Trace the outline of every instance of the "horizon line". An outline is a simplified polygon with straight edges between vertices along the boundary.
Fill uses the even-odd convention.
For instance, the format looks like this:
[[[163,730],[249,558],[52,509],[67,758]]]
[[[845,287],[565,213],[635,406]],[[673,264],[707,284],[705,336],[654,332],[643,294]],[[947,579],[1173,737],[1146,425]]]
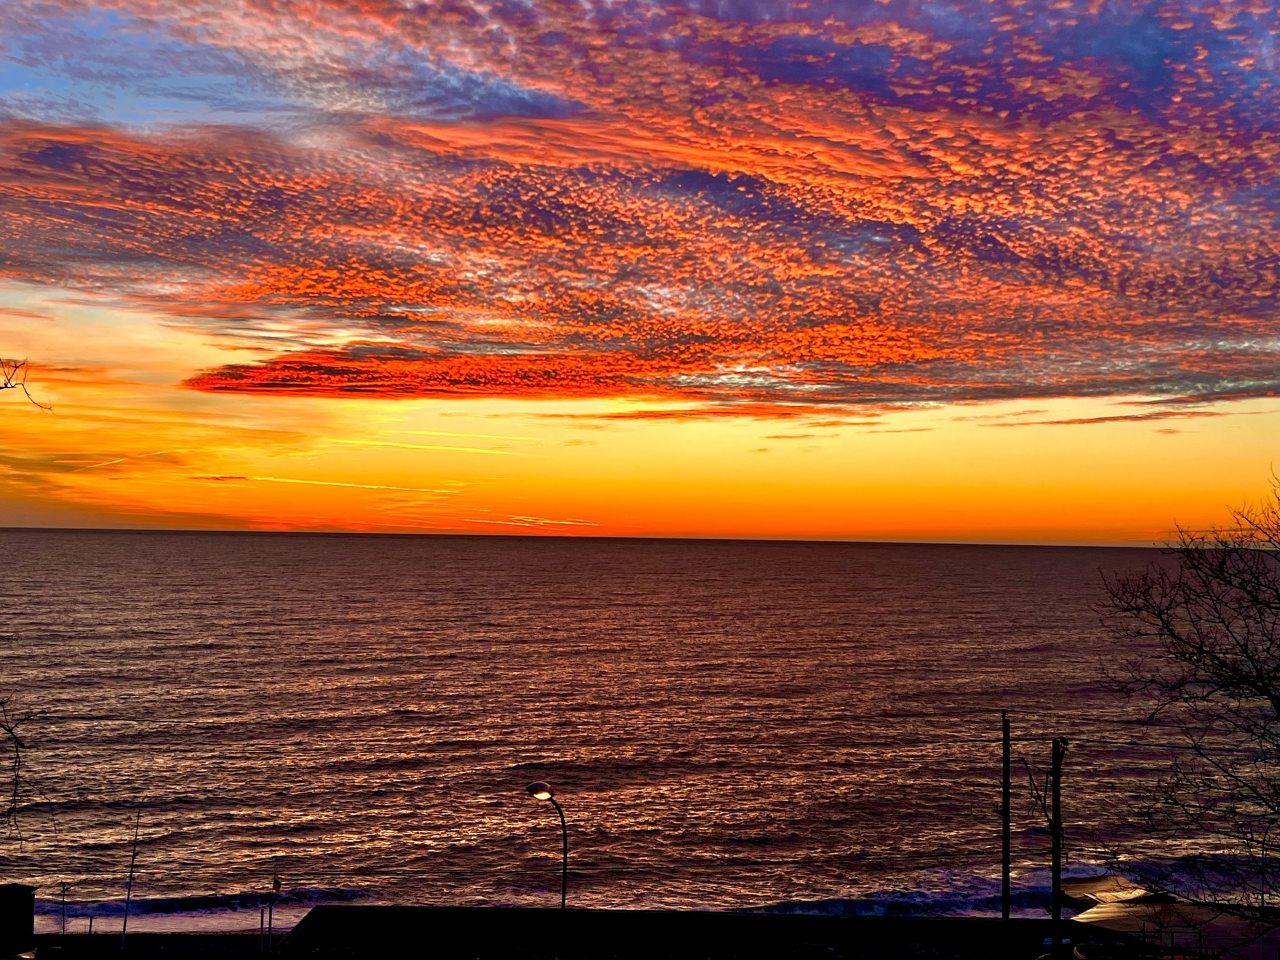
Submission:
[[[156,534],[282,536],[325,536],[403,538],[441,537],[477,539],[596,540],[829,544],[837,545],[936,546],[1127,549],[1132,550],[1158,550],[1168,546],[1168,542],[1064,541],[964,540],[948,539],[869,539],[796,537],[616,534],[564,533],[507,533],[448,531],[282,530],[213,528],[26,526],[0,525],[0,533],[21,532]]]

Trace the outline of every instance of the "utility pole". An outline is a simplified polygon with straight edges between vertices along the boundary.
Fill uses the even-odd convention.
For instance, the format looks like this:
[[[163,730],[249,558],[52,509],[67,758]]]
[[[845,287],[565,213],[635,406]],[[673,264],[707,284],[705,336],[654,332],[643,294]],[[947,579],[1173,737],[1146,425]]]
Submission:
[[[1002,823],[1002,859],[1001,888],[1002,920],[1009,921],[1011,912],[1011,748],[1010,722],[1006,711],[1002,711],[1002,801],[1000,810]]]
[[[1067,745],[1066,737],[1057,737],[1052,742],[1051,789],[1051,809],[1050,818],[1052,873],[1052,902],[1053,954],[1055,958],[1063,957],[1062,889],[1063,825],[1061,806],[1061,783],[1064,758]]]

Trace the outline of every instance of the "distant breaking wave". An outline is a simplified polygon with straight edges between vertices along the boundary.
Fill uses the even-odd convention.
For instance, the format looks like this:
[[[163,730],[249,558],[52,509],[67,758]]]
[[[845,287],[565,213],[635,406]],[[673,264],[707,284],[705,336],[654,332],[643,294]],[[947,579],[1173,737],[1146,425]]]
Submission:
[[[129,905],[130,914],[149,915],[198,914],[215,912],[251,910],[255,912],[269,901],[269,894],[253,892],[228,893],[199,896],[133,898]],[[353,902],[374,896],[373,892],[343,888],[303,888],[282,892],[274,901],[277,906],[312,906],[320,904]],[[125,909],[125,901],[121,899],[98,901],[78,901],[69,899],[64,906],[69,917],[122,917]],[[60,916],[63,910],[62,901],[43,898],[36,900],[36,914],[43,916]]]

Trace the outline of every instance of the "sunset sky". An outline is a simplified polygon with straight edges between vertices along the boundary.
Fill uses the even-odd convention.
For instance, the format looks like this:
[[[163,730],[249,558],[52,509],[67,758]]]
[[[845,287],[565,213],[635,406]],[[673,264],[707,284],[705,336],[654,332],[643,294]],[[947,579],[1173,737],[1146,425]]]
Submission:
[[[0,4],[0,357],[29,360],[30,404],[20,390],[0,391],[0,525],[1143,543],[1223,520],[1225,507],[1262,495],[1280,459],[1280,18],[1270,0],[1213,3],[660,0],[3,0]]]

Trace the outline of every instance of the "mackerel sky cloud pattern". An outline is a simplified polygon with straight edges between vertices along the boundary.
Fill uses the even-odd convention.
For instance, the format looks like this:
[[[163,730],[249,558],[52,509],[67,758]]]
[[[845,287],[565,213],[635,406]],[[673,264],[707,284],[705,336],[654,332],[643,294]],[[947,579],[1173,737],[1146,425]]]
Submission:
[[[0,280],[73,290],[93,301],[150,312],[237,344],[256,343],[258,360],[190,373],[189,387],[211,392],[404,397],[647,398],[746,413],[1051,397],[1143,397],[1185,405],[1280,394],[1280,109],[1276,9],[1265,2],[692,2],[116,0],[93,4],[9,0],[0,9]]]

